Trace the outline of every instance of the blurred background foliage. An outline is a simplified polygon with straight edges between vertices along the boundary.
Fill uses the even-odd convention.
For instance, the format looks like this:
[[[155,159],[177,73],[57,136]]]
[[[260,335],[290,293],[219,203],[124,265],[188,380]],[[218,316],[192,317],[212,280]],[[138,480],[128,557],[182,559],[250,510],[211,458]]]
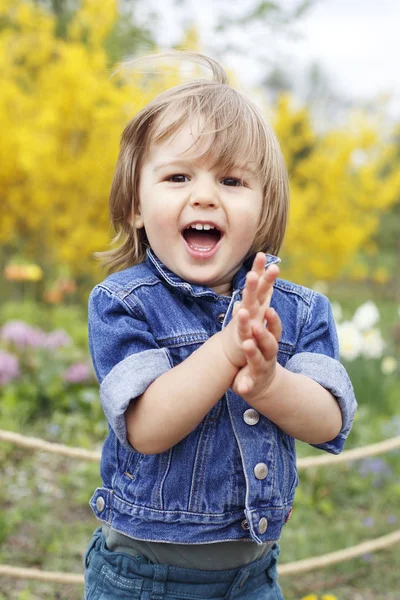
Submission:
[[[79,279],[79,289],[86,291],[101,276],[92,253],[107,247],[111,234],[108,222],[107,199],[117,154],[120,134],[125,124],[149,98],[177,81],[178,73],[171,68],[166,75],[146,76],[140,73],[113,73],[117,59],[155,48],[148,30],[134,26],[128,17],[129,3],[123,3],[119,13],[115,0],[105,0],[100,11],[95,0],[85,0],[82,4],[74,2],[19,2],[0,0],[0,62],[2,73],[2,92],[0,98],[0,121],[7,134],[0,138],[0,185],[3,210],[0,224],[1,266],[30,261],[43,269],[43,287],[62,273]],[[277,94],[273,105],[259,92],[258,98],[276,129],[290,173],[292,193],[291,219],[283,252],[285,277],[309,284],[317,279],[332,280],[340,277],[389,284],[396,279],[397,260],[387,252],[383,261],[375,259],[379,240],[386,239],[386,228],[399,224],[398,209],[400,196],[399,127],[382,135],[378,121],[365,114],[350,114],[343,125],[324,132],[316,130],[311,110],[287,93]],[[247,18],[263,17],[267,9],[276,18],[278,6],[273,3],[264,3]],[[189,28],[183,44],[186,48],[199,44],[194,31]],[[302,2],[293,18],[308,5]]]
[[[62,443],[100,449],[107,430],[87,349],[86,299],[92,286],[104,276],[92,254],[107,248],[111,239],[107,202],[122,129],[148,99],[179,81],[178,69],[172,65],[151,75],[115,67],[120,60],[158,50],[157,27],[160,23],[156,0],[102,0],[0,0],[0,66],[2,83],[0,97],[0,199],[0,267],[3,277],[0,295],[0,427]],[[282,276],[327,293],[333,302],[343,361],[352,378],[360,407],[347,447],[360,446],[400,434],[398,407],[400,395],[400,125],[379,111],[343,110],[345,104],[339,97],[323,105],[324,76],[316,67],[311,75],[309,92],[302,100],[294,93],[281,63],[266,71],[262,86],[250,91],[276,129],[291,179],[291,218],[282,254]],[[59,570],[80,572],[83,551],[96,522],[88,506],[89,497],[99,482],[98,466],[73,462],[40,453],[32,455],[8,444],[0,444],[0,469],[2,473],[0,527],[0,562]],[[400,521],[400,465],[396,451],[378,459],[303,473],[292,519],[282,538],[283,562],[327,552],[390,532]],[[381,600],[398,597],[400,564],[398,552],[364,557],[320,572],[281,581],[288,600],[299,600],[304,593],[330,594],[338,600]],[[213,56],[222,60],[227,52],[243,52],[240,36],[222,44],[219,33],[251,26],[258,22],[286,33],[316,2],[294,1],[290,10],[279,2],[252,2],[232,11],[232,0],[218,0]],[[81,589],[30,582],[14,582],[5,578],[0,585],[0,600],[79,599]],[[171,5],[185,32],[177,48],[202,50],[198,31],[190,16],[190,0],[171,0]],[[298,443],[299,455],[309,455],[314,449]],[[236,73],[230,73],[234,85],[241,86]]]

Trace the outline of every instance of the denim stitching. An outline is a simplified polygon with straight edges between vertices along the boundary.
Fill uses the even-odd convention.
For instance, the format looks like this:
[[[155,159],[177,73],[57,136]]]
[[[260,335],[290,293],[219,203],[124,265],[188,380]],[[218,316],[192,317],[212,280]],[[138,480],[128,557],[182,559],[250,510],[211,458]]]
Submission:
[[[199,512],[199,506],[200,500],[196,500],[196,496],[200,496],[200,492],[204,476],[204,458],[207,448],[209,436],[209,430],[211,426],[211,422],[209,421],[203,420],[198,442],[195,461],[193,470],[190,494],[189,499],[189,510],[193,512]],[[200,481],[197,480],[196,474],[199,469],[200,473]]]
[[[143,579],[133,580],[131,584],[125,577],[123,582],[122,577],[114,573],[109,567],[103,566],[102,568],[102,572],[105,578],[109,579],[112,583],[117,584],[127,589],[136,590],[140,592],[143,586]]]
[[[162,510],[151,507],[145,507],[141,505],[137,505],[127,501],[114,494],[114,495],[118,502],[125,504],[126,506],[136,508],[140,510],[146,509],[152,512],[157,513],[164,515],[185,515],[190,516],[194,515],[197,517],[208,517],[206,518],[215,517],[220,518],[228,515],[231,516],[239,515],[238,519],[242,513],[241,511],[237,510],[218,513],[203,513],[199,512],[193,513],[193,511],[187,510]],[[276,510],[281,510],[281,507],[277,507]],[[275,510],[275,507],[271,507],[271,508]]]
[[[164,338],[155,338],[158,344],[163,347],[170,347],[170,348],[202,343],[208,340],[210,336],[205,332],[196,332],[189,334],[181,334],[176,336],[172,336]]]
[[[273,287],[279,290],[284,292],[293,294],[301,298],[306,304],[310,304],[312,297],[315,292],[306,289],[299,286],[295,286],[289,282],[285,280],[281,279],[277,279],[274,283]]]
[[[201,474],[199,483],[198,487],[197,498],[197,509],[196,513],[200,511],[201,499],[201,492],[203,487],[207,461],[209,456],[208,449],[212,435],[216,425],[216,420],[211,421],[206,421],[207,433],[204,443],[204,449],[202,454],[201,469]]]
[[[161,491],[163,479],[164,477],[166,468],[168,464],[168,461],[170,450],[165,451],[157,455],[157,474],[155,474],[155,478],[154,487],[153,491],[151,495],[153,505],[158,505],[161,511],[163,509]]]
[[[163,494],[164,485],[170,468],[173,448],[170,448],[168,452],[168,459],[164,474],[161,481],[160,485],[159,490],[160,505],[162,510],[164,509]]]

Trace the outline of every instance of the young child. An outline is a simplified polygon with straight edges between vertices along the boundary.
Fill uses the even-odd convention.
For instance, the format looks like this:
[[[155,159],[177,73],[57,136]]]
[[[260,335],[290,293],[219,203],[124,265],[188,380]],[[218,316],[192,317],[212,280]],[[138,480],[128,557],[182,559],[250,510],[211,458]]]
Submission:
[[[109,432],[103,448],[101,467],[103,486],[95,491],[90,504],[104,526],[96,531],[85,555],[85,599],[90,600],[145,598],[215,598],[282,599],[276,569],[281,529],[290,517],[297,482],[295,438],[333,453],[340,453],[351,427],[356,404],[349,378],[338,360],[338,344],[330,305],[325,296],[279,278],[277,254],[284,235],[288,206],[287,174],[277,140],[253,103],[228,85],[225,71],[214,61],[196,54],[193,58],[212,68],[213,80],[198,79],[175,87],[159,95],[134,117],[124,131],[110,198],[111,217],[121,245],[104,256],[112,274],[94,288],[89,301],[89,343]]]

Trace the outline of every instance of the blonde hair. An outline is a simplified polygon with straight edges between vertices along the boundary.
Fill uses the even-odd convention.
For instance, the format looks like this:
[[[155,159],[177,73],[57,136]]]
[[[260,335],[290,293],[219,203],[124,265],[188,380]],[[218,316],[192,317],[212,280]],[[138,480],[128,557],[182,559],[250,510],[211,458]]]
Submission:
[[[252,169],[259,177],[262,183],[264,198],[262,213],[254,241],[248,256],[258,251],[276,254],[281,246],[286,228],[289,199],[288,176],[279,144],[271,127],[267,124],[258,108],[240,92],[230,87],[225,70],[214,60],[200,54],[185,52],[174,52],[167,55],[182,58],[187,58],[211,69],[213,80],[196,79],[173,87],[154,98],[129,122],[122,134],[119,155],[109,197],[110,218],[116,232],[113,242],[119,247],[95,254],[111,272],[142,262],[149,245],[144,228],[136,229],[133,216],[139,213],[139,182],[141,168],[152,144],[161,142],[171,136],[186,122],[201,121],[203,128],[199,135],[209,137],[208,145],[226,168],[245,166],[248,161],[252,161]]]

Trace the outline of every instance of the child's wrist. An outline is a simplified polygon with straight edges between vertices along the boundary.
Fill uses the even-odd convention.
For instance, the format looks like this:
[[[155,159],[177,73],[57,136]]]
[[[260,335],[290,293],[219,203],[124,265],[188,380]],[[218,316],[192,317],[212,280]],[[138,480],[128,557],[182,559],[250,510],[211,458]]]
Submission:
[[[220,346],[221,351],[224,357],[231,367],[235,372],[234,376],[236,376],[240,369],[244,365],[246,361],[243,354],[238,352],[236,354],[231,350],[232,344],[233,346],[230,336],[228,336],[228,332],[227,328],[226,328],[216,334],[214,337],[218,339]]]
[[[274,367],[272,372],[266,384],[261,391],[255,393],[251,399],[249,397],[249,402],[256,408],[258,404],[266,404],[278,395],[282,382],[282,374],[283,368],[275,361]]]

